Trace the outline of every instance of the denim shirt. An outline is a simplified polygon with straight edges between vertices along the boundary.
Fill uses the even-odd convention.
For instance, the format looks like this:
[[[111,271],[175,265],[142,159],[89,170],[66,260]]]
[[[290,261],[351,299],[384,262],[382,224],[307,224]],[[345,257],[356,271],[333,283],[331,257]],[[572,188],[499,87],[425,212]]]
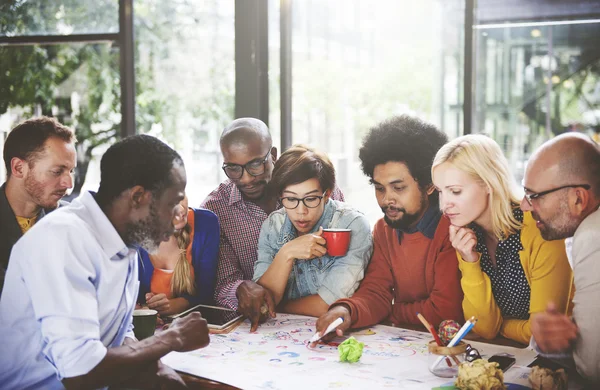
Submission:
[[[329,305],[342,298],[350,297],[355,292],[363,278],[372,254],[372,238],[369,222],[363,214],[344,203],[330,199],[325,206],[323,214],[310,233],[318,231],[319,227],[328,228],[344,228],[352,230],[349,249],[346,255],[333,257],[326,254],[321,257],[308,260],[296,259],[289,276],[284,296],[284,300],[292,300],[312,295],[317,294]],[[254,282],[258,281],[270,266],[279,250],[288,242],[297,238],[297,231],[288,217],[284,209],[279,209],[271,214],[262,226],[259,238],[258,249],[258,259],[254,267]]]

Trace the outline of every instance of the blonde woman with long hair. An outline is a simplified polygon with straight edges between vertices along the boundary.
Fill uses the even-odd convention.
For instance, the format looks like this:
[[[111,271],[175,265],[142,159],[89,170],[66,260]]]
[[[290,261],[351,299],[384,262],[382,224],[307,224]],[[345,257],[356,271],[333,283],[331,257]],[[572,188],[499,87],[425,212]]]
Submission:
[[[514,180],[510,173],[507,161],[497,143],[489,137],[482,135],[466,135],[449,142],[438,151],[432,166],[432,178],[440,196],[440,208],[450,220],[449,237],[458,254],[462,288],[464,293],[463,306],[465,318],[475,316],[478,321],[473,331],[488,340],[499,335],[528,345],[531,335],[531,317],[546,310],[548,304],[553,302],[558,312],[565,313],[568,306],[572,281],[572,274],[567,258],[563,241],[544,241],[530,213],[520,211],[520,199],[516,194]]]
[[[140,288],[138,303],[158,311],[161,316],[172,315],[183,311],[198,304],[214,304],[213,300],[219,245],[219,224],[216,215],[209,210],[188,208],[187,196],[180,204],[179,210],[173,221],[175,232],[168,240],[161,243],[156,253],[149,254],[140,248],[139,276]]]

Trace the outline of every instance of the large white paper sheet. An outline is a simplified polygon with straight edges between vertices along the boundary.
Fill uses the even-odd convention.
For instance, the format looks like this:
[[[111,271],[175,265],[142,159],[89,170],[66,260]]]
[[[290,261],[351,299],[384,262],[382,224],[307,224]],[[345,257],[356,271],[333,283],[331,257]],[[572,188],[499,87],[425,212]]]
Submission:
[[[162,359],[164,363],[179,371],[221,382],[245,389],[375,389],[384,388],[407,389],[429,389],[433,387],[452,383],[453,379],[439,378],[429,372],[428,365],[431,361],[428,356],[427,345],[432,336],[427,333],[379,325],[352,334],[365,345],[362,358],[358,363],[340,363],[335,340],[329,345],[320,345],[315,349],[310,349],[305,346],[315,331],[315,318],[295,315],[279,314],[276,319],[272,319],[261,325],[256,333],[249,333],[249,321],[245,322],[230,334],[212,335],[209,347],[186,353],[170,353]],[[484,357],[499,353],[506,353],[516,357],[516,367],[506,372],[506,378],[514,379],[515,383],[527,383],[523,368],[535,359],[536,353],[529,349],[521,349],[474,342],[470,342]]]

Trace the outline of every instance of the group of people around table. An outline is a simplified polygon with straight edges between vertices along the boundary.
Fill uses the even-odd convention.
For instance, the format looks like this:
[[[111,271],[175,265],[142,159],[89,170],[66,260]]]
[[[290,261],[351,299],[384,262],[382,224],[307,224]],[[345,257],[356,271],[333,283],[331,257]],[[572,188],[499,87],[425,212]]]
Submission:
[[[236,119],[225,128],[219,141],[227,180],[208,195],[199,208],[189,207],[185,194],[186,170],[179,153],[154,137],[139,134],[114,143],[101,158],[101,182],[97,192],[85,192],[68,205],[61,200],[73,183],[72,174],[78,162],[73,131],[48,117],[25,121],[10,132],[3,148],[8,179],[0,189],[0,346],[0,383],[7,388],[95,388],[115,385],[147,388],[158,385],[184,386],[178,374],[159,360],[170,351],[190,351],[209,344],[207,323],[197,311],[174,322],[168,329],[141,341],[133,335],[132,314],[136,305],[155,309],[163,318],[199,304],[214,304],[236,310],[250,319],[252,331],[280,311],[317,317],[316,332],[322,333],[336,318],[344,318],[336,333],[379,323],[419,324],[418,312],[435,325],[448,318],[461,322],[474,315],[478,321],[473,331],[487,340],[502,336],[547,353],[571,355],[580,374],[591,382],[600,382],[600,147],[589,137],[573,133],[558,136],[542,145],[530,156],[523,181],[525,195],[521,198],[500,147],[489,136],[467,135],[449,141],[444,133],[432,125],[405,114],[379,123],[368,131],[359,152],[364,174],[369,178],[384,216],[372,228],[358,206],[347,203],[336,181],[334,166],[325,153],[309,146],[294,145],[279,156],[265,123],[253,118]],[[350,245],[345,256],[329,256],[323,229],[351,229]]]

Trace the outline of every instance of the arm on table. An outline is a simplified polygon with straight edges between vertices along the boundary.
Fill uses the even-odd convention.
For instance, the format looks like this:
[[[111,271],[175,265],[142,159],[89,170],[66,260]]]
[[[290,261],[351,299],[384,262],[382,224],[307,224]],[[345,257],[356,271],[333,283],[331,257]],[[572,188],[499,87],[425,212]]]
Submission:
[[[166,388],[170,389],[181,388],[187,388],[183,377],[168,366],[163,364],[160,360],[156,360],[155,364],[151,364],[142,370],[137,372],[135,376],[110,388],[124,389],[135,388],[135,389],[158,388]],[[126,337],[123,343],[125,345],[138,343],[139,341],[133,338]]]
[[[106,354],[103,358],[92,370],[85,374],[71,377],[65,377],[62,382],[67,389],[96,388],[108,385],[121,383],[135,376],[139,371],[152,370],[155,366],[157,373],[165,375],[171,375],[171,370],[162,366],[158,359],[172,351],[178,351],[183,352],[205,347],[209,342],[208,331],[206,322],[199,313],[192,313],[182,319],[176,321],[164,332],[138,342],[129,341],[122,346],[106,350]]]
[[[392,310],[392,306],[394,282],[390,260],[387,258],[386,253],[378,239],[378,225],[376,225],[373,234],[373,253],[364,278],[360,286],[351,298],[346,298],[339,300],[333,304],[343,303],[347,305],[350,310],[352,325],[354,327],[360,327],[369,326],[380,322],[389,316]]]

